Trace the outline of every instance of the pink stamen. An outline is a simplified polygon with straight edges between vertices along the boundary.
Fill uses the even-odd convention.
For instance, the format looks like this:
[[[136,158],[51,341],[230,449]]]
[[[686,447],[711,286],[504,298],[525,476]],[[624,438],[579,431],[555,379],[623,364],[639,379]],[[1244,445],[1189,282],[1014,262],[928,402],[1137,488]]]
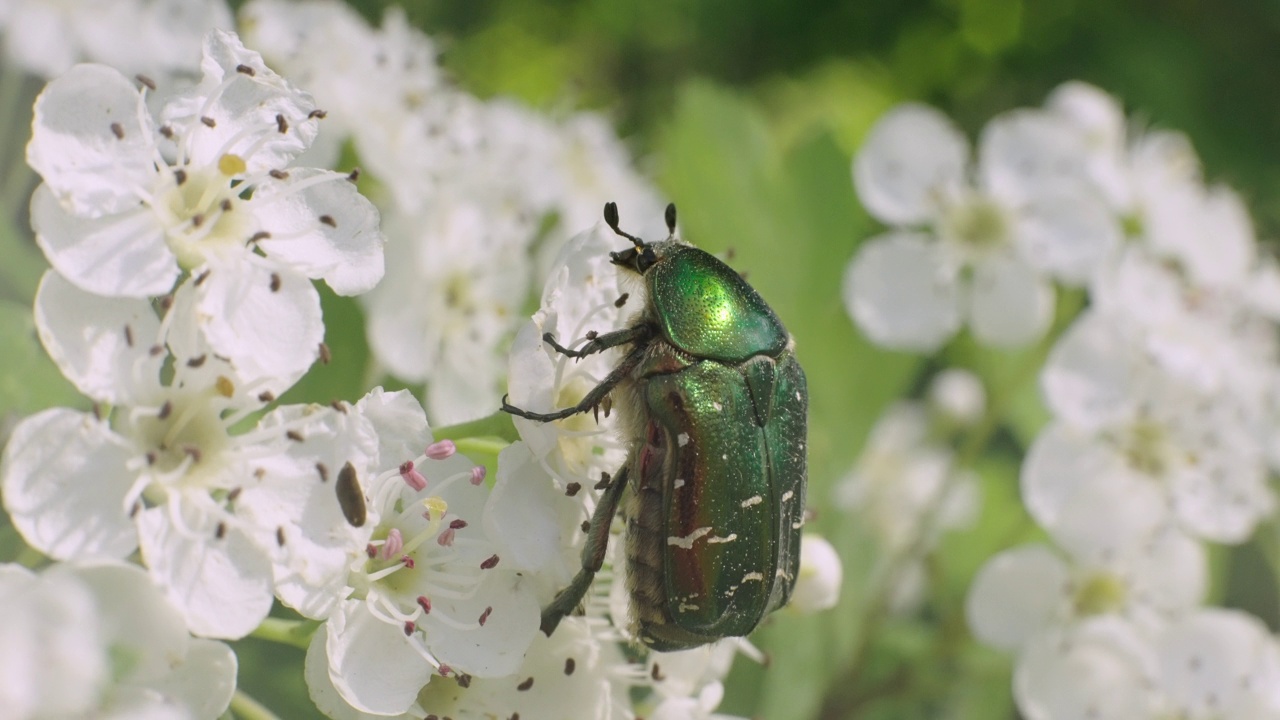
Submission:
[[[483,466],[476,466],[471,469],[471,484],[478,486],[483,482],[486,476],[488,470]]]
[[[433,460],[443,460],[448,458],[456,453],[456,446],[454,442],[450,440],[443,440],[431,444],[426,449],[424,453],[427,457]]]
[[[432,608],[431,601],[425,596],[418,596],[416,600],[418,605],[420,606],[424,614],[429,614]]]
[[[407,461],[401,465],[399,471],[404,482],[416,492],[424,490],[427,484],[426,478],[420,472],[416,470],[412,461]]]
[[[400,559],[406,569],[414,569],[416,563],[413,558],[407,555],[403,555]]]
[[[455,530],[452,528],[447,528],[438,535],[437,541],[440,546],[447,547],[452,546],[455,538]]]
[[[381,554],[383,559],[389,559],[400,554],[404,545],[402,533],[398,528],[394,528],[389,531],[388,536],[382,548]]]
[[[407,636],[412,636],[416,629],[416,623],[413,621],[406,621],[404,624],[404,634]]]

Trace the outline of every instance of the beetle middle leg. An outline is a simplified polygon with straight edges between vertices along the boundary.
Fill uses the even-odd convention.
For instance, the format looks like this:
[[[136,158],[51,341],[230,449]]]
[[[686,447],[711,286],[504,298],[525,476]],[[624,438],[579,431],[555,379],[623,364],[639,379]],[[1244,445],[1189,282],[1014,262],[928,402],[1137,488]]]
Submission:
[[[579,350],[570,349],[559,344],[552,333],[543,333],[543,340],[559,353],[568,357],[578,359],[614,347],[635,342],[643,342],[653,338],[654,328],[648,324],[641,324],[594,337]]]
[[[563,618],[572,613],[579,607],[595,576],[602,566],[606,555],[612,521],[627,483],[630,468],[624,465],[601,495],[588,527],[588,533],[582,554],[582,568],[565,588],[559,592],[553,600],[542,612],[540,628],[544,634],[550,636]]]
[[[612,390],[628,376],[644,359],[648,344],[642,344],[631,351],[599,384],[586,394],[580,402],[576,405],[549,413],[536,413],[510,405],[507,396],[503,397],[501,410],[510,414],[537,421],[548,422],[565,418],[594,409],[600,405]]]

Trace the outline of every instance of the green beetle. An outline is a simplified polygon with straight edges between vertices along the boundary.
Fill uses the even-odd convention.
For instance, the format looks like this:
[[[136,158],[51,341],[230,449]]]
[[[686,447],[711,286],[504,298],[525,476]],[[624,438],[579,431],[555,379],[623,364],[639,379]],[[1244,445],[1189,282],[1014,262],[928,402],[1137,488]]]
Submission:
[[[614,347],[630,347],[623,360],[575,406],[549,413],[534,413],[503,403],[503,411],[544,423],[597,409],[610,398],[621,411],[630,446],[628,459],[605,489],[589,525],[580,572],[543,612],[541,629],[549,635],[564,616],[576,610],[604,559],[612,520],[627,487],[631,488],[626,506],[628,581],[635,634],[644,644],[658,651],[680,650],[751,632],[767,614],[788,602],[796,580],[805,502],[806,472],[807,393],[805,376],[795,357],[793,339],[758,293],[738,274],[714,256],[675,238],[675,205],[668,205],[665,220],[672,236],[663,242],[648,243],[619,229],[617,205],[608,202],[603,213],[608,226],[635,246],[610,255],[614,265],[643,277],[648,292],[643,310],[628,328],[591,337],[578,351],[561,346],[549,332],[542,339],[562,354],[576,359]]]

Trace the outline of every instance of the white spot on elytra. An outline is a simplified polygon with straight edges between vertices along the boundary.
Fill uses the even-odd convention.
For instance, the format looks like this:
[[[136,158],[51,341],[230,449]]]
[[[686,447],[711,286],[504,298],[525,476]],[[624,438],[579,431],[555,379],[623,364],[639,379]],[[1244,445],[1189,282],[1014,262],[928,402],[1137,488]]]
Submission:
[[[699,605],[690,603],[686,603],[682,602],[678,607],[678,611],[682,613],[692,610],[699,610]]]
[[[803,521],[799,521],[797,522],[793,522],[791,527],[793,528],[791,529],[799,529],[803,527],[804,523]]]
[[[763,582],[764,578],[763,574],[759,572],[751,572],[744,575],[741,582],[753,581],[751,580],[759,581]]]
[[[732,533],[726,537],[712,537],[707,540],[708,544],[725,543],[731,542],[737,539],[736,533]]]
[[[687,445],[690,439],[688,433],[680,433],[677,437],[678,446],[683,447]]]
[[[727,454],[722,454],[722,460],[723,460],[727,461],[728,457],[727,458]]]
[[[682,487],[686,484],[684,479],[677,478],[673,483],[673,488],[678,489]]]
[[[801,394],[798,390],[795,395],[796,400],[798,401],[802,400],[802,398]]]
[[[763,499],[761,495],[756,495],[741,502],[741,507],[744,509],[763,502]]]
[[[713,528],[709,526],[705,526],[695,530],[685,537],[671,536],[667,538],[668,545],[674,545],[684,549],[691,549],[695,541],[702,537],[711,533]]]
[[[713,401],[712,406],[714,410],[718,412],[722,411],[723,407],[721,403]]]
[[[794,495],[794,491],[788,490],[781,497],[781,501],[785,503],[791,499]]]

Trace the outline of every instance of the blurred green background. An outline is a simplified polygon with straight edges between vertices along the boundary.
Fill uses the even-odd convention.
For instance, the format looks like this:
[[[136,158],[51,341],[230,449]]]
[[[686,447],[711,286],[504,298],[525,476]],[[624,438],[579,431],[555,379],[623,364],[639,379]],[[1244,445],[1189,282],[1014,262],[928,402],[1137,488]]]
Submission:
[[[895,102],[914,98],[939,106],[972,135],[993,115],[1019,105],[1039,105],[1054,86],[1068,79],[1088,80],[1119,97],[1141,126],[1184,130],[1202,155],[1208,177],[1234,185],[1248,202],[1265,241],[1280,227],[1280,72],[1280,1],[1210,2],[1190,0],[734,0],[614,2],[605,0],[398,2],[441,47],[443,64],[461,86],[483,97],[509,95],[550,112],[592,108],[608,115],[664,193],[679,205],[684,237],[714,252],[728,250],[793,331],[809,378],[812,408],[810,504],[820,511],[811,527],[836,541],[846,564],[845,598],[836,610],[817,617],[780,617],[755,636],[773,660],[766,669],[740,658],[720,712],[763,718],[1014,718],[1006,658],[975,646],[963,624],[963,598],[974,570],[994,551],[1036,536],[1017,503],[1017,462],[1044,417],[1025,363],[1037,355],[983,352],[961,338],[933,360],[877,351],[855,332],[840,302],[840,278],[858,243],[878,230],[855,200],[849,162],[870,123]],[[930,371],[951,363],[977,369],[994,389],[1002,418],[977,464],[985,503],[975,529],[950,535],[928,560],[931,588],[920,615],[899,619],[867,610],[865,581],[873,559],[867,538],[830,506],[830,487],[847,472],[876,416],[896,397],[919,392]],[[9,349],[8,371],[0,373],[0,410],[77,403],[31,341],[30,317],[10,303],[0,307],[0,342]],[[278,711],[310,712],[300,677],[273,672],[276,657],[300,661],[295,651],[248,639],[240,644],[243,688]],[[1275,625],[1274,583],[1255,549],[1247,547],[1214,557],[1219,578],[1214,600],[1251,610]],[[329,397],[357,393],[350,368],[329,366],[309,387]],[[343,316],[356,345],[360,324],[353,305],[325,296],[331,336]],[[357,0],[352,3],[376,24],[387,1]]]

